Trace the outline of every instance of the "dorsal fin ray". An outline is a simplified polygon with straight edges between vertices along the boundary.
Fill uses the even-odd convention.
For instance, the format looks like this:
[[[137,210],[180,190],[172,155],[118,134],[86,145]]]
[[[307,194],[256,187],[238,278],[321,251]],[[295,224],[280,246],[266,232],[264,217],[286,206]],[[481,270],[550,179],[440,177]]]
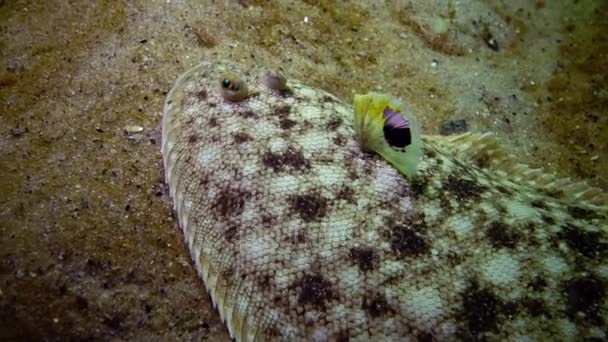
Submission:
[[[608,194],[597,188],[592,187],[583,181],[578,181],[556,175],[545,171],[541,168],[532,168],[527,165],[516,162],[514,157],[505,151],[497,142],[491,133],[478,134],[474,133],[466,133],[461,135],[447,136],[422,136],[424,143],[443,151],[460,160],[466,161],[483,169],[502,175],[512,181],[525,184],[537,188],[558,198],[577,201],[583,204],[604,207],[608,210]]]

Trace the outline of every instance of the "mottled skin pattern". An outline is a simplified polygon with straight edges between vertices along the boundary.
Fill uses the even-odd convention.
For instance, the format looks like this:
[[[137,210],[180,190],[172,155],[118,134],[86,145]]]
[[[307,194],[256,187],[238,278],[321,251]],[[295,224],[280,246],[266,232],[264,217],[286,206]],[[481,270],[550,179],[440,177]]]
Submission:
[[[424,155],[417,178],[408,181],[378,155],[362,153],[354,137],[352,108],[331,95],[290,79],[288,91],[270,90],[261,84],[262,70],[246,70],[231,64],[207,63],[185,73],[168,96],[163,119],[163,155],[166,174],[179,222],[199,273],[233,336],[240,340],[435,340],[566,340],[605,337],[608,314],[606,287],[608,280],[608,208],[606,195],[583,185],[564,181],[510,162],[488,137],[469,135],[450,138],[424,137]],[[251,95],[243,102],[228,102],[220,96],[219,79],[230,71],[248,84]]]

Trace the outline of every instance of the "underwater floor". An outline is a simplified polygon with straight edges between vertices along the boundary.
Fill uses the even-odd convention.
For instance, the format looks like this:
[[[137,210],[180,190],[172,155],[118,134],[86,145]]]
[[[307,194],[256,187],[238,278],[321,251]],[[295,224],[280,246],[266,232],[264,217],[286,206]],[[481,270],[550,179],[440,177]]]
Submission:
[[[174,217],[164,183],[160,149],[160,121],[163,101],[175,79],[184,71],[210,57],[272,68],[350,101],[354,94],[373,90],[394,94],[412,107],[425,134],[439,134],[447,120],[465,120],[470,132],[495,132],[498,140],[520,161],[565,176],[583,180],[606,191],[608,187],[608,27],[608,1],[584,1],[385,1],[189,1],[167,0],[113,1],[34,1],[0,0],[0,257],[0,340],[31,339],[190,339],[230,340],[194,269]]]

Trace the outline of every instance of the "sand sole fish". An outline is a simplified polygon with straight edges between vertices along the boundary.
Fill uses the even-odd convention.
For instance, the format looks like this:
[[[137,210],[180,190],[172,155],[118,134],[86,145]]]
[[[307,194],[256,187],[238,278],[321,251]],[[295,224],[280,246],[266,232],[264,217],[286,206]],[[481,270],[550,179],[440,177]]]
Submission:
[[[608,200],[605,193],[581,183],[574,183],[513,162],[487,135],[468,134],[454,137],[422,136],[422,156],[414,178],[404,177],[382,157],[362,150],[355,138],[353,108],[330,94],[295,80],[266,82],[263,68],[248,69],[232,63],[206,62],[184,73],[166,98],[162,126],[162,149],[166,178],[179,222],[196,267],[231,335],[239,341],[292,340],[336,341],[393,340],[565,340],[591,338],[606,339],[608,266]]]

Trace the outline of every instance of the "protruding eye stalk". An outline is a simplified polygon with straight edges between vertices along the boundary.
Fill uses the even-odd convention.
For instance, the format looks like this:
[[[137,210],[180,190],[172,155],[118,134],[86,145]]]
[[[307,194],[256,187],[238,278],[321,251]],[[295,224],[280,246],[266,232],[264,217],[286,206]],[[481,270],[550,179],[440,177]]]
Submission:
[[[245,82],[233,75],[227,75],[222,77],[220,85],[221,85],[221,92],[224,99],[229,101],[236,102],[241,101],[248,97],[249,94],[247,86]]]
[[[354,103],[355,125],[355,131],[358,140],[363,150],[376,152],[388,161],[406,176],[414,176],[421,156],[421,143],[420,136],[415,119],[407,107],[397,100],[387,95],[376,93],[369,93],[365,95],[355,95]]]
[[[263,75],[262,80],[264,84],[264,85],[271,89],[274,89],[280,91],[284,91],[288,90],[287,81],[284,76],[280,74],[272,72],[267,72]]]

